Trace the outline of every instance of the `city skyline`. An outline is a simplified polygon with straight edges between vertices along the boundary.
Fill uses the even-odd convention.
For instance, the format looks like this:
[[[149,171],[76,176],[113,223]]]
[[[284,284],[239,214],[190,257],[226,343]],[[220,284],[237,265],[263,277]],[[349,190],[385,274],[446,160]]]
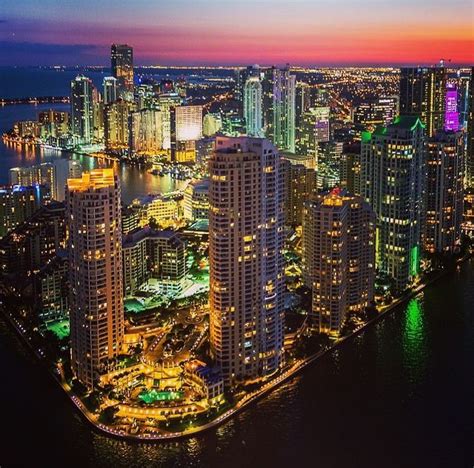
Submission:
[[[368,65],[409,65],[434,64],[442,58],[455,64],[468,64],[474,61],[474,37],[472,27],[473,8],[468,0],[458,0],[449,3],[438,0],[425,0],[414,3],[403,0],[392,6],[386,1],[365,0],[361,3],[353,0],[340,0],[338,8],[328,2],[303,0],[289,2],[264,0],[255,4],[246,0],[230,2],[180,0],[166,5],[156,5],[147,0],[140,0],[132,5],[121,2],[84,2],[79,15],[74,2],[43,1],[40,5],[30,0],[20,3],[6,0],[0,22],[0,57],[0,65],[105,65],[108,61],[110,42],[130,43],[137,52],[136,61],[138,65],[164,64],[169,65],[239,65],[254,63],[281,65],[288,62],[303,66]]]

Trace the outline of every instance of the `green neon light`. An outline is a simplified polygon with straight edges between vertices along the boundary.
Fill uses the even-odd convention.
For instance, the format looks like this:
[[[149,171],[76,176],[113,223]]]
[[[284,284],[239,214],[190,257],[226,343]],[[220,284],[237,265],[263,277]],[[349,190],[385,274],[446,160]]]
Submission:
[[[411,249],[410,254],[410,274],[413,278],[419,274],[420,266],[420,255],[419,246],[415,246]]]
[[[372,133],[367,131],[363,131],[362,133],[361,131],[361,141],[364,143],[368,143],[371,141],[372,137]]]

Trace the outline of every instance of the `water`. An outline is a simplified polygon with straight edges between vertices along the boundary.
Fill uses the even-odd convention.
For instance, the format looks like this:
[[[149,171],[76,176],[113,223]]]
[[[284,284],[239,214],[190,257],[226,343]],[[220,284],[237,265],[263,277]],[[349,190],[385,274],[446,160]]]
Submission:
[[[6,145],[0,140],[0,185],[8,183],[8,171],[11,167],[32,165],[40,162],[51,161],[57,158],[70,158],[79,160],[84,170],[90,170],[99,166],[108,166],[112,163],[100,162],[96,159],[91,157],[77,154],[66,154],[60,151],[46,148],[34,147],[21,147],[14,145]],[[160,177],[149,173],[144,169],[133,166],[114,164],[121,178],[122,196],[124,203],[130,203],[132,199],[152,193],[156,194],[169,192],[183,187],[185,182],[175,180],[168,176]],[[39,111],[51,108],[62,110],[68,110],[68,106],[61,104],[47,104],[43,105],[16,105],[0,107],[0,134],[12,128],[14,122],[18,120],[35,119]]]
[[[0,390],[2,412],[0,466],[64,466],[74,460],[75,466],[194,466],[259,467],[292,466],[337,467],[472,467],[473,415],[472,397],[474,368],[474,261],[461,270],[427,289],[422,295],[316,364],[299,377],[221,427],[194,438],[180,442],[149,445],[114,440],[97,433],[82,421],[61,391],[25,349],[4,323],[0,321],[0,364],[4,378]]]

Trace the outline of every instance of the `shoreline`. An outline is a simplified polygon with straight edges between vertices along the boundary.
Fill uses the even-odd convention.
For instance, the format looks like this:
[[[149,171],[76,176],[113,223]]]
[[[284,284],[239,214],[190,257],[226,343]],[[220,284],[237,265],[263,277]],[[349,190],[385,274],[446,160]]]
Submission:
[[[84,421],[88,423],[94,430],[111,437],[130,442],[150,442],[155,443],[163,441],[174,441],[191,437],[217,427],[259,401],[283,384],[288,382],[300,374],[319,359],[323,357],[345,343],[358,336],[367,329],[423,291],[427,287],[432,285],[442,278],[456,271],[456,268],[472,258],[472,254],[468,253],[463,257],[458,259],[453,267],[441,271],[425,283],[420,284],[387,306],[375,317],[356,329],[350,334],[338,339],[329,347],[296,362],[288,369],[253,392],[246,395],[231,408],[215,419],[205,424],[179,432],[174,432],[158,434],[131,434],[122,430],[116,430],[100,422],[92,415],[79,398],[70,389],[68,385],[58,379],[58,377],[31,345],[27,336],[23,333],[13,317],[4,310],[2,314],[21,340],[46,369],[47,372],[60,387],[78,412],[82,415]]]

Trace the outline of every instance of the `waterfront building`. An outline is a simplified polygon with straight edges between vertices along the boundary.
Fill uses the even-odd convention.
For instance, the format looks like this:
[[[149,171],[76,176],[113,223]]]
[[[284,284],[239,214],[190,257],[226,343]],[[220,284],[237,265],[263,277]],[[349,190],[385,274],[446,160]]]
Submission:
[[[118,98],[118,82],[117,78],[113,77],[104,77],[103,82],[103,101],[104,105],[106,105],[115,102]]]
[[[209,213],[209,179],[192,180],[184,191],[183,210],[184,218],[190,220],[208,219]]]
[[[172,112],[174,108],[181,106],[183,100],[176,92],[161,93],[158,98],[158,107],[163,113],[162,120],[163,118],[163,148],[166,150],[170,150],[172,146],[172,132],[173,134],[173,144],[176,140],[175,138],[176,126],[175,113]]]
[[[262,137],[263,135],[262,95],[262,85],[258,76],[252,76],[247,79],[244,88],[244,117],[246,124],[246,131],[248,136],[255,137]]]
[[[329,192],[317,196],[306,202],[303,217],[303,269],[305,284],[312,289],[312,307],[310,315],[312,325],[321,333],[338,335],[347,313],[353,311],[363,311],[372,303],[374,296],[375,264],[375,215],[369,205],[361,198],[336,188]]]
[[[96,169],[88,173],[84,173],[80,179],[69,179],[66,200],[68,237],[70,296],[71,362],[74,376],[89,389],[94,389],[99,381],[100,374],[108,370],[109,364],[121,353],[124,331],[122,263],[121,196],[119,180],[113,169]]]
[[[171,129],[171,161],[176,162],[194,162],[196,158],[196,142],[202,138],[202,106],[178,106],[170,109]]]
[[[211,353],[228,386],[234,382],[267,377],[280,369],[283,357],[283,297],[284,289],[282,249],[284,238],[284,176],[283,163],[276,148],[268,140],[244,137],[238,138],[216,137],[216,149],[209,162],[210,183],[209,190],[210,328]]]
[[[57,111],[50,109],[46,111],[42,111],[38,113],[38,121],[42,127],[42,132],[45,137],[49,136],[56,137],[68,133],[69,129],[69,118],[70,116],[68,112]]]
[[[71,95],[70,99],[71,113],[71,132],[80,139],[80,142],[86,144],[91,143],[93,137],[94,121],[93,115],[94,111],[93,100],[93,85],[92,80],[82,75],[78,75],[71,83]]]
[[[130,115],[134,108],[133,104],[120,98],[119,100],[107,105],[104,112],[104,127],[105,145],[108,150],[123,150],[128,149],[130,141]]]
[[[41,124],[37,121],[24,120],[20,121],[14,123],[13,130],[15,135],[21,138],[27,139],[30,138],[38,138],[41,134],[41,128],[42,128]]]
[[[113,77],[117,79],[117,85],[118,97],[127,100],[133,100],[134,75],[133,64],[133,48],[126,44],[113,44],[111,47],[111,68]]]
[[[430,137],[434,136],[435,132],[443,128],[445,109],[445,95],[447,75],[447,71],[443,64],[436,67],[414,67],[401,69],[400,86],[400,114],[405,115],[419,116],[426,129],[426,135]]]
[[[131,113],[131,125],[130,146],[131,152],[149,155],[157,154],[163,150],[163,114],[161,111],[154,109],[142,109],[142,110]]]
[[[10,231],[32,216],[36,211],[40,209],[41,205],[49,203],[51,198],[51,192],[48,187],[41,185],[27,186],[16,185],[0,189],[0,237],[4,236]]]
[[[392,279],[394,290],[399,293],[404,291],[419,276],[422,234],[425,212],[425,176],[426,166],[425,127],[417,116],[400,116],[388,127],[378,127],[373,133],[365,132],[362,135],[361,166],[361,195],[371,205],[377,216],[377,266],[379,271]]]
[[[52,198],[57,200],[56,194],[55,169],[53,163],[42,163],[36,165],[24,167],[14,167],[9,170],[9,184],[13,186],[15,185],[24,186],[44,185],[50,189]]]
[[[222,126],[222,118],[220,113],[206,113],[203,118],[203,133],[204,137],[212,137],[221,130]]]
[[[464,168],[464,141],[462,133],[448,130],[437,131],[435,136],[427,141],[426,215],[424,241],[425,250],[429,252],[453,253],[455,248],[460,245],[464,194],[463,186]],[[449,122],[448,127],[452,127]]]
[[[208,405],[215,405],[224,401],[224,381],[219,371],[203,362],[196,359],[185,362],[184,371],[184,375],[187,382],[196,390],[206,398]]]
[[[301,225],[302,221],[304,204],[311,196],[317,194],[317,178],[315,168],[307,168],[304,164],[298,163],[296,159],[284,157],[285,167],[285,224],[293,226]]]

